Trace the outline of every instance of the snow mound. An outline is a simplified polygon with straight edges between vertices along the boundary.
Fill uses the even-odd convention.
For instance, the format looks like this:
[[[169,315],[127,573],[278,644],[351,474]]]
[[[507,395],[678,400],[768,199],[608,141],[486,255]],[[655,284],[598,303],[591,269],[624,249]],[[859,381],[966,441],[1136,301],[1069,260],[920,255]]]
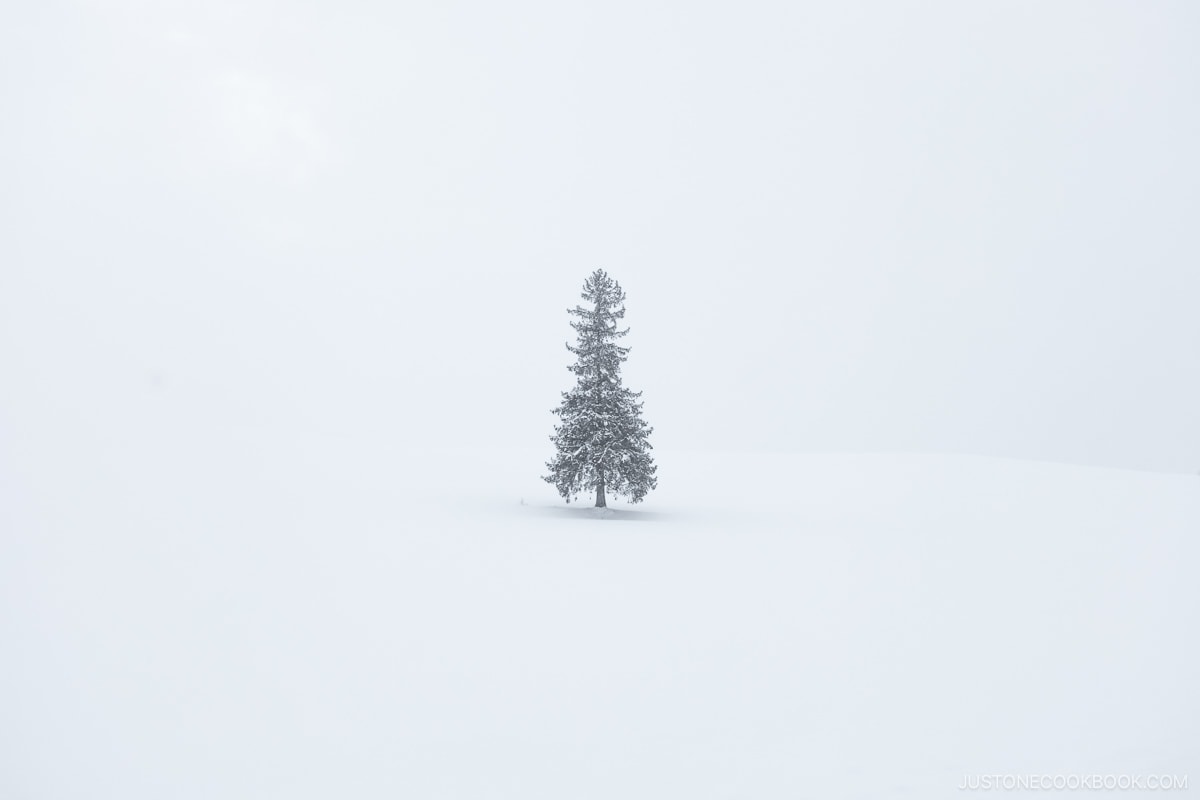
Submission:
[[[104,462],[31,461],[1,554],[3,677],[0,686],[0,786],[7,797],[394,797],[635,798],[954,797],[966,775],[1005,773],[1195,774],[1200,749],[1196,622],[1200,489],[1195,478],[967,457],[731,455],[657,452],[661,488],[639,506],[562,505],[538,476],[546,453],[405,450],[310,439],[266,456],[237,437],[187,440],[159,439],[104,452]]]

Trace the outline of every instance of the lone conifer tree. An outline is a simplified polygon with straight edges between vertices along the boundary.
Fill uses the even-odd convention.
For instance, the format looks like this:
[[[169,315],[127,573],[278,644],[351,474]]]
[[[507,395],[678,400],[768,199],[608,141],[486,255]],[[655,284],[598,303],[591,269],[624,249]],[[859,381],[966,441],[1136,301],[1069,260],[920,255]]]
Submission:
[[[640,392],[633,392],[621,384],[620,368],[630,350],[615,343],[629,332],[617,326],[625,314],[625,295],[619,284],[599,268],[585,281],[581,297],[587,302],[567,311],[576,318],[570,322],[577,334],[577,344],[566,348],[578,358],[568,369],[577,377],[575,388],[562,394],[562,403],[554,412],[561,420],[551,438],[558,450],[554,459],[546,464],[551,473],[545,477],[568,502],[582,491],[596,490],[596,507],[606,507],[606,491],[629,497],[636,504],[657,484],[648,438],[652,431],[641,417]]]

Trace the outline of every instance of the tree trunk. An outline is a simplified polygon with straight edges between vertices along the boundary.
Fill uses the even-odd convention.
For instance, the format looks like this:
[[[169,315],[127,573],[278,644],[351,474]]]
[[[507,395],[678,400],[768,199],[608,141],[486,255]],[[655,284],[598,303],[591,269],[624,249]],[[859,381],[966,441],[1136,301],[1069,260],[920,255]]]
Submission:
[[[605,489],[604,476],[602,472],[599,475],[596,490],[596,498],[595,507],[600,508],[606,507]]]

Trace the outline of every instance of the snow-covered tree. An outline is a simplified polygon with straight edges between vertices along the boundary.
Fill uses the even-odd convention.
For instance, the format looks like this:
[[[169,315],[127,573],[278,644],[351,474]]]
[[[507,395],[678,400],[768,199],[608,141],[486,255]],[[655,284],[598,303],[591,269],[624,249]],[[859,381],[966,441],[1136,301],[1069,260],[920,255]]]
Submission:
[[[618,327],[625,314],[625,295],[619,284],[602,270],[595,270],[584,283],[582,298],[587,303],[568,310],[578,340],[574,346],[567,344],[567,349],[576,356],[576,362],[568,368],[576,377],[576,386],[562,395],[562,403],[554,412],[560,419],[551,438],[556,448],[556,457],[546,464],[550,472],[545,478],[569,502],[583,491],[595,490],[596,507],[606,507],[606,492],[628,497],[635,504],[657,485],[649,438],[652,430],[641,417],[641,392],[633,392],[621,384],[620,368],[630,350],[615,343],[629,332]]]

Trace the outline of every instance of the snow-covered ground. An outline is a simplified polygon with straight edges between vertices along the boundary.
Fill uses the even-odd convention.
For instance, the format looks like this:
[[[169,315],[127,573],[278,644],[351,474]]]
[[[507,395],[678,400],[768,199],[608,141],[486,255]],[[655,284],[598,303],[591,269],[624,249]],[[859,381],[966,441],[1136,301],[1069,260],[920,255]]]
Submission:
[[[1200,725],[1200,478],[963,456],[658,453],[660,488],[644,504],[597,518],[586,502],[566,508],[537,476],[550,451],[434,450],[313,435],[259,442],[253,430],[223,429],[185,438],[166,425],[156,436],[75,442],[20,452],[22,471],[5,477],[8,531],[0,538],[0,784],[9,798],[724,798],[953,797],[968,774],[1188,774],[1199,783]]]

